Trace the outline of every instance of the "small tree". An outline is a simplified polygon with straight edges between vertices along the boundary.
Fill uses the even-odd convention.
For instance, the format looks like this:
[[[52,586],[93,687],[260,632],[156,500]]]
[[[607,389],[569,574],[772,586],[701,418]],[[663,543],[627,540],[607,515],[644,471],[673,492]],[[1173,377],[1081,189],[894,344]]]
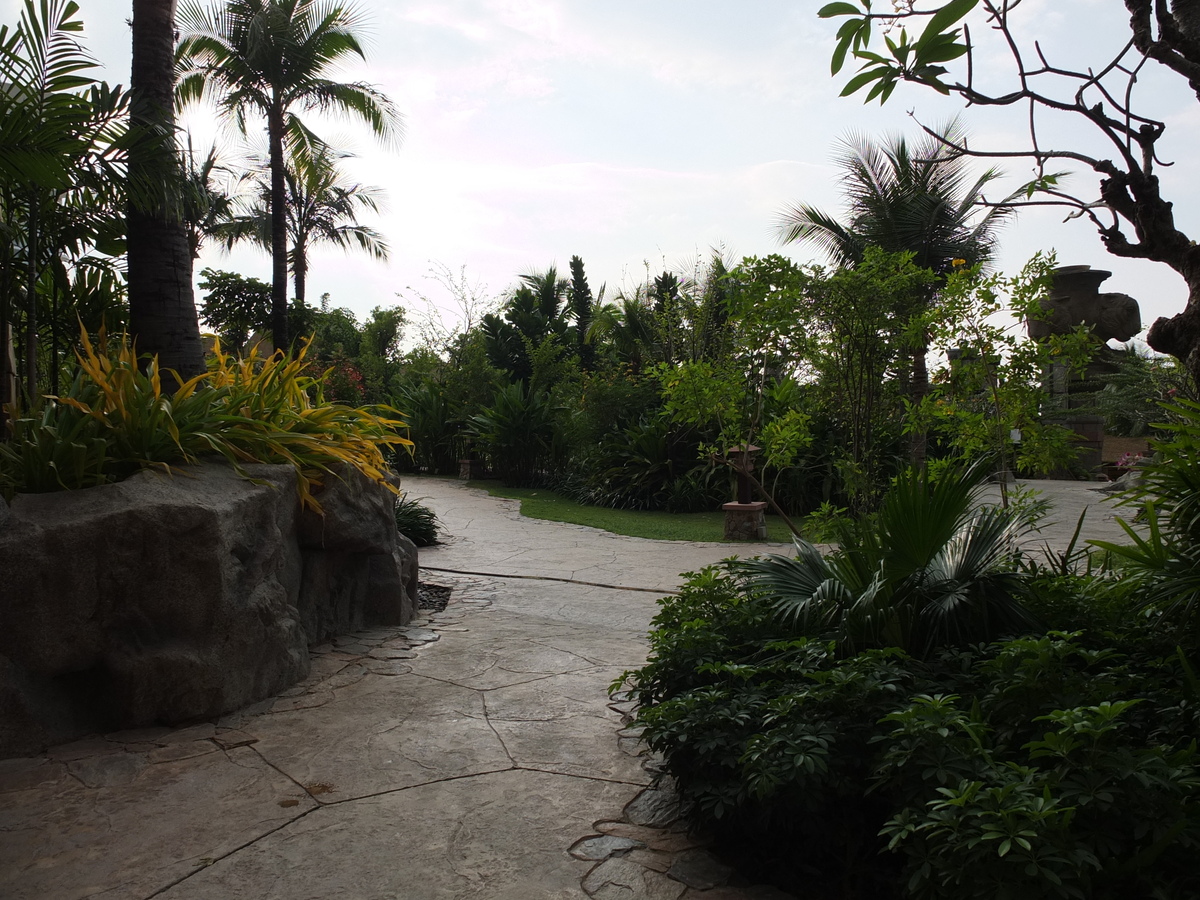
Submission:
[[[206,292],[201,304],[200,313],[206,325],[216,333],[226,349],[236,355],[242,353],[251,332],[269,327],[271,308],[271,285],[258,279],[244,277],[239,274],[206,268],[202,272],[199,287]]]
[[[1022,335],[1027,319],[1045,316],[1042,302],[1049,292],[1054,258],[1038,254],[1016,276],[982,275],[977,267],[962,267],[950,277],[928,324],[935,348],[950,361],[935,380],[933,392],[913,410],[907,427],[926,427],[958,456],[974,459],[985,455],[995,457],[1002,473],[1011,469],[1043,474],[1067,466],[1076,455],[1072,431],[1062,423],[1061,411],[1054,408],[1046,384],[1055,365],[1078,373],[1087,363],[1096,344],[1084,325],[1072,333],[1035,341]]]
[[[1158,145],[1168,126],[1139,112],[1138,87],[1156,82],[1143,76],[1149,68],[1160,67],[1184,80],[1200,98],[1200,14],[1193,0],[1125,0],[1129,32],[1114,55],[1077,70],[1061,65],[1052,47],[1022,45],[1013,26],[1022,0],[904,0],[873,12],[871,0],[841,0],[824,5],[817,14],[823,18],[843,18],[831,64],[835,76],[851,58],[862,64],[841,92],[845,96],[866,89],[866,99],[886,101],[901,81],[914,82],[960,98],[973,107],[1014,107],[1027,111],[1028,141],[997,150],[982,150],[962,140],[943,140],[945,157],[1024,158],[1033,161],[1037,175],[1026,187],[1029,204],[1064,207],[1092,222],[1108,252],[1119,257],[1147,259],[1165,263],[1181,275],[1190,289],[1186,309],[1169,319],[1160,317],[1148,331],[1149,346],[1182,360],[1194,377],[1200,374],[1200,246],[1177,227],[1171,202],[1162,195],[1156,168],[1163,164]],[[987,92],[975,80],[977,48],[967,16],[977,12],[981,32],[996,40],[995,50],[1012,59],[1010,89]],[[1073,162],[1089,167],[1100,177],[1098,193],[1077,195],[1059,189],[1057,166]],[[1056,128],[1063,144],[1046,144],[1047,119],[1067,116],[1080,127]],[[883,46],[869,45],[877,24],[888,30]],[[1088,133],[1101,139],[1103,152],[1092,153],[1085,140]],[[960,70],[954,75],[946,67],[957,60]],[[907,31],[914,23],[920,26],[920,34]],[[1032,13],[1034,8],[1027,3],[1021,12]]]

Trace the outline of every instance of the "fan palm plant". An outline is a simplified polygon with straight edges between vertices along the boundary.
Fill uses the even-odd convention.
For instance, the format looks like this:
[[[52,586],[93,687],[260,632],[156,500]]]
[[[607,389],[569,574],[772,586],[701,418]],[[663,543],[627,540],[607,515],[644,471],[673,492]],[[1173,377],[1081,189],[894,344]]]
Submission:
[[[824,557],[814,545],[797,539],[795,558],[773,555],[740,564],[752,591],[770,605],[777,617],[808,636],[833,637],[846,652],[893,646],[923,657],[939,647],[991,640],[1034,624],[1021,602],[1026,590],[1024,576],[1016,570],[1014,549],[1021,522],[1006,510],[978,505],[978,490],[987,468],[978,463],[967,469],[946,473],[933,482],[925,472],[911,472],[899,478],[885,498],[876,519],[844,522],[835,527],[839,549]]]
[[[272,327],[277,347],[287,346],[287,284],[288,278],[286,144],[293,146],[317,141],[300,119],[296,109],[341,113],[363,121],[382,139],[399,139],[402,121],[390,100],[373,86],[363,83],[343,83],[327,77],[330,69],[352,56],[365,57],[360,34],[362,15],[357,7],[329,0],[233,0],[208,8],[197,0],[184,0],[179,17],[183,37],[177,50],[183,72],[176,94],[181,103],[196,101],[210,94],[218,98],[218,107],[245,135],[249,117],[266,119],[269,148],[272,278]]]

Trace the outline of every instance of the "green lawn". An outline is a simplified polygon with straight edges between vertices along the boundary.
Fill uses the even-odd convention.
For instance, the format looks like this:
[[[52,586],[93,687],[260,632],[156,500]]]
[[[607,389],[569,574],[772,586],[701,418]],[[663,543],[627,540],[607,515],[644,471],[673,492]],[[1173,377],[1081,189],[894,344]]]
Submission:
[[[521,500],[520,513],[527,517],[589,526],[623,535],[662,540],[701,541],[722,542],[724,515],[721,511],[682,514],[621,510],[579,504],[547,489],[505,488],[497,481],[470,481],[470,486],[486,489],[492,496]],[[785,526],[774,517],[767,516],[769,540],[790,542],[790,534]]]

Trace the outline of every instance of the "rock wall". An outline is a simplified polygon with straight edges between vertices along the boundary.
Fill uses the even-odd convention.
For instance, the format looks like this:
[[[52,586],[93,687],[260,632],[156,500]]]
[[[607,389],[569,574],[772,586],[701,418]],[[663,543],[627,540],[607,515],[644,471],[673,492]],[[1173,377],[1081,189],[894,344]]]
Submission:
[[[417,585],[417,549],[395,530],[391,494],[351,469],[338,473],[319,495],[325,517],[298,508],[294,471],[288,466],[249,466],[251,482],[224,465],[208,464],[179,470],[174,476],[146,470],[121,483],[80,491],[17,496],[10,507],[0,500],[0,757],[22,754],[90,732],[214,717],[277,693],[308,674],[308,646],[334,634],[377,624],[404,624],[414,613]]]

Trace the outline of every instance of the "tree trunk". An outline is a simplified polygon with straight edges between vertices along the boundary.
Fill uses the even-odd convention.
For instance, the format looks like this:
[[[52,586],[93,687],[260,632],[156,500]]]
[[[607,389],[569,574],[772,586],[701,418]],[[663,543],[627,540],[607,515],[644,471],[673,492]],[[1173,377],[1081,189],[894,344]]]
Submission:
[[[1183,311],[1170,318],[1161,317],[1154,322],[1147,335],[1147,342],[1152,349],[1173,356],[1181,362],[1190,374],[1196,384],[1200,386],[1200,283],[1190,286],[1188,303]]]
[[[275,349],[287,351],[289,347],[287,296],[288,281],[285,167],[283,145],[284,115],[279,100],[275,98],[268,119],[269,142],[270,146],[271,194],[270,204],[272,249],[272,291],[271,324]]]
[[[918,347],[913,350],[911,373],[911,381],[908,387],[911,404],[914,410],[919,409],[929,391],[929,380],[927,364],[928,342],[923,337]],[[928,438],[927,431],[923,426],[913,430],[910,436],[910,460],[913,467],[921,470],[925,465],[927,454]]]
[[[150,185],[160,199],[153,203],[131,203],[128,212],[128,281],[130,308],[130,329],[141,353],[157,354],[161,366],[177,370],[184,379],[205,371],[205,365],[192,284],[192,260],[187,229],[180,214],[179,204],[167,200],[182,176],[174,148],[174,26],[175,0],[133,0],[131,89],[132,93],[131,124],[161,134],[162,141],[141,142],[130,156],[129,175],[131,185]]]
[[[295,298],[297,307],[302,309],[305,305],[307,266],[307,250],[305,242],[299,238],[293,252],[293,261],[295,288]]]
[[[25,343],[26,383],[25,387],[27,404],[32,408],[37,403],[37,379],[38,375],[37,356],[38,333],[37,318],[37,300],[36,291],[39,217],[38,216],[40,198],[35,190],[30,190],[29,195],[29,217],[27,243],[26,278],[25,288],[26,294],[26,324]]]

